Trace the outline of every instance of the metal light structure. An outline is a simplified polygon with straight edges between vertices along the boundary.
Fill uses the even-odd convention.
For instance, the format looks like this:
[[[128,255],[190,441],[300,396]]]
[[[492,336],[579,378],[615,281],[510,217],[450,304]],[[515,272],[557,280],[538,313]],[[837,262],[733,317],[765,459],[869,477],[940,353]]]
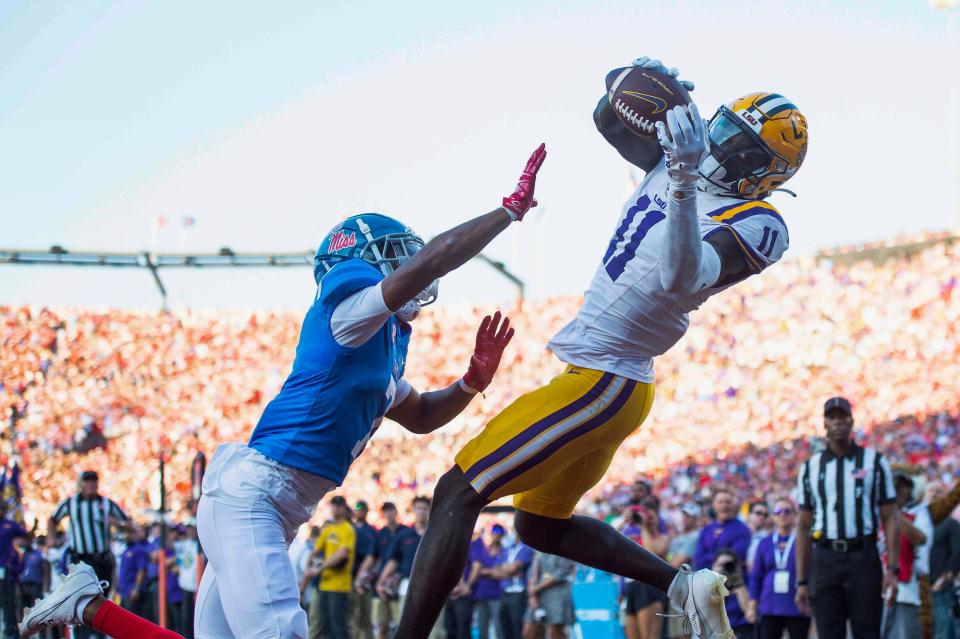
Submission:
[[[136,268],[149,270],[166,309],[167,291],[160,276],[160,269],[185,268],[314,267],[314,251],[279,253],[240,253],[226,247],[220,249],[217,253],[203,254],[165,254],[146,251],[130,253],[71,251],[60,245],[54,245],[48,250],[6,249],[0,247],[0,264],[124,268]],[[481,253],[475,257],[495,270],[515,287],[520,298],[524,297],[525,287],[523,280],[510,271],[504,263]]]
[[[957,34],[956,15],[960,0],[929,0],[930,7],[945,13],[947,24],[947,45],[946,76],[949,83],[948,128],[948,137],[949,171],[948,178],[950,217],[951,230],[955,233],[960,231],[960,123],[960,91],[958,87],[960,75],[960,53],[957,46]]]

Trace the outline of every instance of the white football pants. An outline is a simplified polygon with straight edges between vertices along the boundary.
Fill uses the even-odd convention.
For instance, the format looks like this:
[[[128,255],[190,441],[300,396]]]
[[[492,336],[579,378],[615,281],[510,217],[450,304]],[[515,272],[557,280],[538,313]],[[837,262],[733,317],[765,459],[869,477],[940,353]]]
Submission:
[[[244,444],[233,443],[219,446],[204,477],[197,517],[199,539],[208,560],[198,592],[194,623],[196,639],[307,639],[307,615],[300,606],[300,593],[288,552],[289,545],[301,524],[309,520],[323,496],[335,487],[334,482],[271,460]]]

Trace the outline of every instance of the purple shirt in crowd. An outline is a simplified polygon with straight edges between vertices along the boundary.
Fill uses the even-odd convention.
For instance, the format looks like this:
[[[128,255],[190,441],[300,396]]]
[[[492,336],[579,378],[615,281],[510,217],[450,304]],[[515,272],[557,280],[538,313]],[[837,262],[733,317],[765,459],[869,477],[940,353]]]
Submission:
[[[43,553],[36,548],[31,548],[25,552],[21,561],[19,579],[20,583],[43,584],[43,570],[44,560]]]
[[[501,582],[487,577],[480,577],[475,584],[472,593],[473,600],[499,600],[502,594]],[[470,563],[479,561],[483,568],[493,568],[503,563],[506,554],[502,547],[495,555],[483,544],[471,547]]]
[[[147,570],[147,566],[150,562],[149,552],[146,542],[141,541],[129,545],[121,555],[117,575],[117,588],[121,598],[130,599],[136,586],[136,576],[138,572]],[[141,586],[141,590],[145,589],[147,584],[145,579]]]
[[[789,572],[789,592],[779,594],[774,592],[774,574],[777,570],[774,551],[774,534],[761,539],[758,545],[755,558],[749,581],[750,597],[758,602],[757,610],[759,615],[798,617],[804,616],[795,605],[796,583],[795,544],[791,547],[784,566],[785,570]],[[786,550],[788,538],[776,537],[781,552]]]
[[[512,578],[501,581],[501,585],[503,592],[522,593],[526,591],[527,587],[527,575],[534,556],[534,550],[518,540],[515,545],[509,548],[504,551],[504,559],[502,563],[509,564],[516,562],[520,563],[523,567],[522,572]]]
[[[14,550],[13,541],[16,537],[25,537],[27,534],[25,529],[17,523],[11,520],[5,519],[0,520],[0,566],[8,570],[16,571],[20,559],[18,553]]]
[[[752,536],[750,529],[744,523],[737,519],[733,519],[722,523],[715,521],[707,525],[701,532],[698,539],[694,559],[694,569],[711,568],[717,552],[723,549],[729,549],[735,552],[741,561],[745,561],[746,555]]]

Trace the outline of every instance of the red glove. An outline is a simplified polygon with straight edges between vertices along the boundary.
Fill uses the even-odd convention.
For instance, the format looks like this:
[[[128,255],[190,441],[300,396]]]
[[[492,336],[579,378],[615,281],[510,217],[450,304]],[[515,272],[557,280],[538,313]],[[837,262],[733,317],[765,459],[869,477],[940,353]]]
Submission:
[[[534,196],[535,183],[538,172],[546,156],[545,144],[542,143],[531,155],[520,178],[516,189],[510,196],[503,198],[502,205],[511,215],[514,220],[521,220],[528,210],[538,204]]]
[[[505,318],[500,326],[501,313],[497,311],[493,317],[487,316],[483,319],[477,333],[475,350],[471,358],[468,370],[460,382],[461,388],[467,393],[475,393],[484,391],[491,381],[498,368],[503,351],[514,335],[514,329],[509,327],[509,318]]]

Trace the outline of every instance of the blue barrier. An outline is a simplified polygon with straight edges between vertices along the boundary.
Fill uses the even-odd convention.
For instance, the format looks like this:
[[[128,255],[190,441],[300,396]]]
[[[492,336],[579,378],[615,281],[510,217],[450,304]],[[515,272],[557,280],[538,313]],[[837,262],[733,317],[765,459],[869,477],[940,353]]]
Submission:
[[[609,574],[596,571],[578,571],[577,580],[571,587],[576,618],[583,639],[623,639],[624,635],[619,620],[618,598],[619,584]]]

